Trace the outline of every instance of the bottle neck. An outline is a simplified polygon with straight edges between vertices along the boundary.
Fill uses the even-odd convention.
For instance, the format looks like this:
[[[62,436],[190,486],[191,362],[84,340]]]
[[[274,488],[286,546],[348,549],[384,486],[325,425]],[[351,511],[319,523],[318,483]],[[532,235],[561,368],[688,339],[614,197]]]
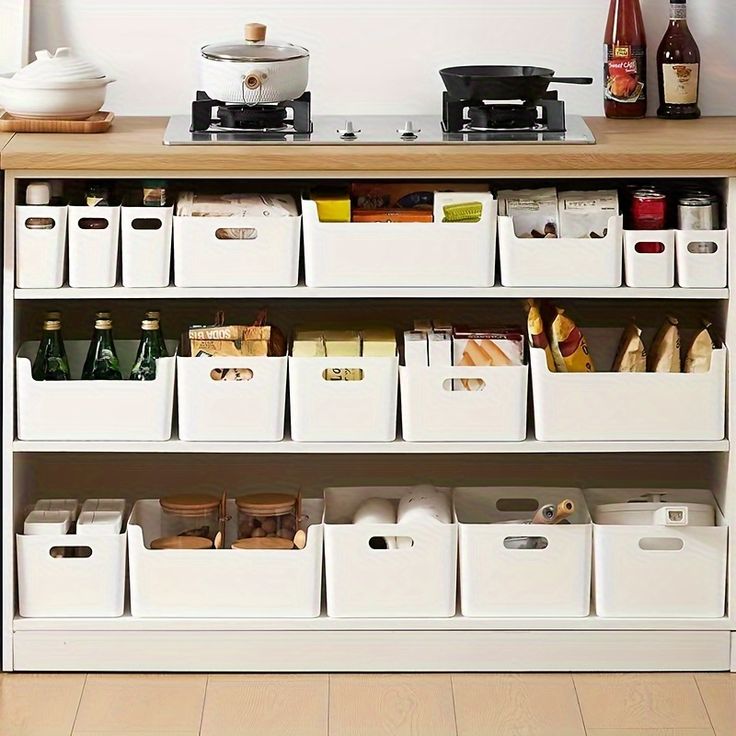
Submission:
[[[45,331],[43,342],[53,351],[58,351],[60,342],[60,330],[56,330],[52,331]]]
[[[675,3],[670,3],[670,22],[683,21],[687,21],[687,6],[685,2],[679,2]]]
[[[107,347],[112,344],[112,331],[108,329],[102,329],[96,328],[96,342],[102,346]]]

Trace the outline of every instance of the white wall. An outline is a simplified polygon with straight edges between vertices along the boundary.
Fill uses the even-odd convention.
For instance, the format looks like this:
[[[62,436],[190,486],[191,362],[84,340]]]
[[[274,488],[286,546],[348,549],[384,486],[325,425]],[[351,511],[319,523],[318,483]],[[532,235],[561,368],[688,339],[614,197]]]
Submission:
[[[118,81],[111,86],[106,107],[120,114],[167,114],[186,111],[197,87],[198,49],[203,44],[239,37],[245,21],[267,22],[274,36],[307,46],[311,52],[310,80],[314,112],[333,114],[368,112],[439,113],[441,82],[436,71],[444,65],[476,63],[523,63],[553,67],[559,75],[595,76],[595,87],[564,87],[571,111],[587,114],[601,114],[602,41],[608,0],[264,0],[249,2],[242,0],[32,0],[31,50],[68,45],[93,60]],[[691,4],[691,24],[703,54],[702,105],[707,114],[736,114],[736,0],[694,0]],[[665,29],[669,0],[643,0],[652,55]],[[650,113],[656,104],[656,91],[653,86]]]

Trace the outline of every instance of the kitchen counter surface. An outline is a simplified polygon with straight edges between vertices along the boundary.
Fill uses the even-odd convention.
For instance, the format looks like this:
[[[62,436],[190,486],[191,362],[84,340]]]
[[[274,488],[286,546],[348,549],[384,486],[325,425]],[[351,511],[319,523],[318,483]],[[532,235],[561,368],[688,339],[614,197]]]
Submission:
[[[602,118],[586,118],[597,139],[597,145],[458,145],[352,146],[348,144],[323,146],[245,145],[163,146],[162,137],[168,119],[156,117],[117,117],[110,132],[103,134],[14,134],[0,154],[0,166],[5,170],[161,172],[225,173],[247,175],[353,176],[357,175],[416,176],[446,173],[480,176],[496,172],[528,176],[585,173],[696,171],[729,174],[736,172],[736,117],[705,118],[695,121],[662,121],[655,118],[638,121],[615,121]]]

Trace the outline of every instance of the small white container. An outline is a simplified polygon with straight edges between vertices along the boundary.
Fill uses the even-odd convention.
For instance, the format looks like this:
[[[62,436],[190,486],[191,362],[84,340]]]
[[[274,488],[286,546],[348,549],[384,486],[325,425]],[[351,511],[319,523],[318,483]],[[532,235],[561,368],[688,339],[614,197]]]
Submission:
[[[16,207],[16,284],[18,288],[60,288],[64,282],[67,228],[67,206],[39,206],[25,205]],[[38,219],[48,220],[52,227],[43,229],[32,227],[33,221]]]
[[[298,282],[301,217],[204,217],[174,216],[174,283],[180,287],[295,287]],[[242,231],[245,239],[228,239],[234,231]]]
[[[161,510],[159,500],[140,500],[135,504],[129,523],[129,537],[131,614],[137,617],[212,618],[309,618],[319,616],[321,604],[323,533],[321,500],[306,499],[302,503],[302,511],[309,517],[306,548],[289,550],[256,550],[220,549],[202,550],[150,549],[150,542],[162,536]],[[237,537],[237,510],[232,500],[227,503],[230,519],[226,536],[226,547]]]
[[[456,612],[457,526],[453,523],[445,524],[430,518],[399,524],[352,524],[353,517],[358,507],[366,498],[388,498],[397,502],[411,487],[362,487],[358,488],[325,488],[325,561],[327,612],[330,617],[452,617]],[[400,543],[393,549],[373,549],[368,544],[373,537],[398,538]],[[409,538],[412,544],[404,543]]]
[[[177,357],[178,410],[179,438],[188,441],[278,441],[283,439],[287,380],[287,357],[183,357]],[[243,380],[220,380],[221,369],[239,369]]]
[[[69,206],[69,285],[74,288],[83,287],[114,287],[116,283],[119,244],[120,206]]]
[[[289,384],[291,423],[291,438],[296,441],[329,442],[388,442],[396,439],[396,430],[398,387],[398,357],[359,357],[299,358],[289,357]],[[327,380],[332,370],[362,370],[361,380]]]
[[[589,615],[591,590],[592,524],[582,492],[572,488],[455,488],[454,505],[459,537],[460,600],[463,615],[470,617],[582,617]],[[547,504],[557,504],[566,498],[574,501],[576,509],[568,524],[551,525],[514,523],[509,522],[532,518],[537,509]],[[524,538],[537,537],[545,548],[524,548]]]
[[[696,288],[723,288],[727,286],[727,256],[728,230],[677,230],[676,235],[676,241],[678,284],[683,287]],[[698,244],[707,244],[707,249],[714,252],[699,252],[703,249]]]
[[[651,231],[626,230],[624,234],[624,257],[626,286],[640,288],[669,288],[674,286],[675,280],[675,231],[671,230]],[[647,252],[640,252],[643,243],[654,243],[662,246],[663,250],[657,253]]]
[[[152,381],[105,381],[101,380],[35,381],[31,373],[32,362],[38,349],[39,342],[29,342],[22,345],[16,359],[17,403],[17,430],[19,440],[82,441],[159,441],[168,440],[171,434],[175,377],[175,342],[168,342],[172,357],[157,359],[156,379]],[[76,379],[80,376],[89,343],[85,341],[67,341],[65,345],[72,375]],[[128,376],[135,357],[138,341],[115,341],[124,378]]]
[[[530,348],[536,439],[546,441],[576,441],[719,440],[725,437],[725,411],[727,352],[726,347],[714,350],[709,373],[624,373],[602,372],[610,369],[620,335],[618,330],[586,328],[585,335],[599,373],[554,373],[548,369],[544,350],[537,348]],[[645,345],[652,341],[647,335]]]
[[[141,207],[121,207],[122,281],[124,287],[168,287],[170,282],[173,212],[173,207]]]
[[[512,217],[498,217],[498,223],[501,285],[511,287],[617,287],[622,285],[622,245],[623,217],[614,215],[609,221],[607,236],[600,239],[547,238],[541,239],[517,237]]]
[[[717,618],[723,616],[725,609],[728,530],[710,490],[626,490],[596,489],[585,492],[594,522],[594,585],[596,612],[599,617],[666,618]],[[688,525],[682,525],[680,510],[688,504],[705,504],[715,508],[715,525],[699,526],[703,520],[697,509],[691,511]],[[643,513],[641,509],[643,496],[652,493],[664,495],[661,512],[650,509]],[[632,514],[624,511],[604,515],[605,505],[632,502]],[[668,506],[677,510],[672,525],[666,513]],[[643,523],[642,513],[651,516],[649,523]],[[605,520],[619,523],[599,523]]]
[[[497,441],[523,441],[526,437],[528,378],[528,365],[497,367],[400,367],[402,432],[404,440],[421,442],[444,441],[472,442]],[[480,391],[452,390],[458,379],[464,378],[481,379],[485,384]]]
[[[33,535],[48,535],[57,536],[66,534],[69,530],[72,520],[70,511],[66,510],[39,510],[33,509],[26,517],[24,522],[23,533],[28,536]]]
[[[308,199],[303,200],[305,272],[306,285],[313,287],[488,287],[494,285],[497,203],[490,194],[479,195],[473,194],[472,199],[483,203],[483,211],[479,223],[329,223],[319,221],[316,203]]]

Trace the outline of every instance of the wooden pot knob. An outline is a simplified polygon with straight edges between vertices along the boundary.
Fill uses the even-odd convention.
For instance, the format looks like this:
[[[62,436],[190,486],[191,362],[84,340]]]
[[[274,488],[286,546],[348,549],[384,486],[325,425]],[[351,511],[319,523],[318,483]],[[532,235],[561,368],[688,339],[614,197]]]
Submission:
[[[262,42],[265,40],[267,27],[263,24],[257,23],[249,23],[245,25],[245,40],[251,42]]]

